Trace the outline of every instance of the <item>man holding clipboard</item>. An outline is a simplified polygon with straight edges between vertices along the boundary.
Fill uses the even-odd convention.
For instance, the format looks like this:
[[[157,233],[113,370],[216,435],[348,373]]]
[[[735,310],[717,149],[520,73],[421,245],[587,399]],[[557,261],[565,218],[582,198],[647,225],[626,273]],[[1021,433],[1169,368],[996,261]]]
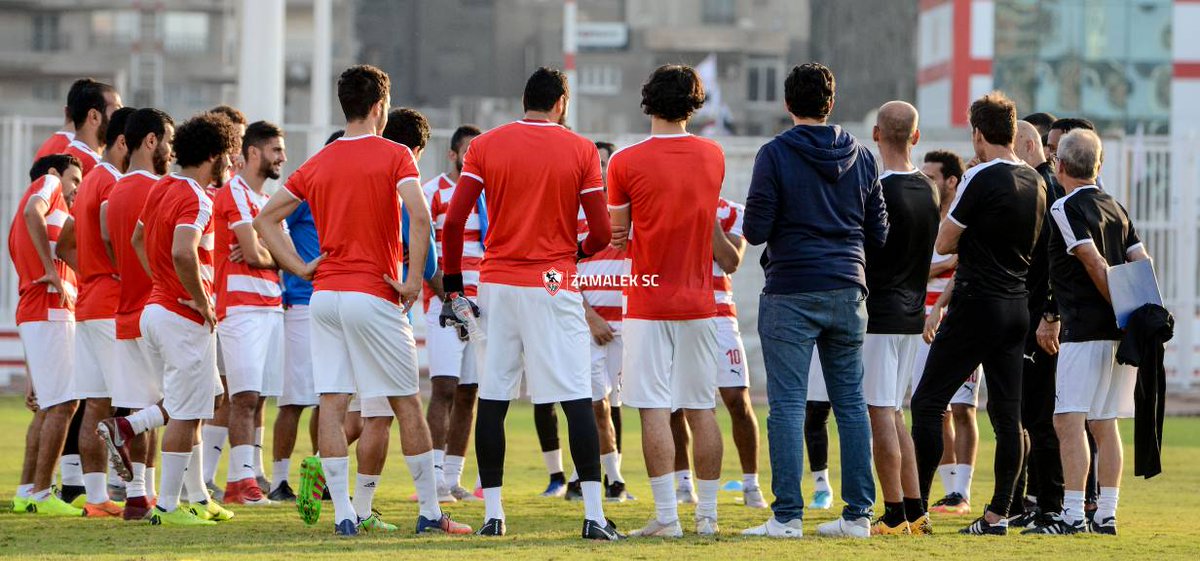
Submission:
[[[1122,335],[1114,314],[1108,278],[1109,267],[1150,259],[1123,206],[1095,185],[1102,157],[1101,141],[1094,132],[1082,129],[1070,132],[1058,142],[1056,176],[1066,195],[1054,203],[1050,212],[1054,223],[1049,244],[1052,289],[1059,304],[1062,326],[1056,389],[1055,426],[1059,438],[1065,485],[1064,513],[1025,533],[1050,534],[1071,534],[1088,531],[1084,514],[1084,492],[1090,455],[1084,429],[1086,422],[1096,440],[1099,456],[1097,475],[1101,487],[1097,510],[1090,532],[1116,534],[1116,511],[1123,458],[1117,419],[1133,417],[1136,374],[1132,367],[1117,364],[1115,354]]]

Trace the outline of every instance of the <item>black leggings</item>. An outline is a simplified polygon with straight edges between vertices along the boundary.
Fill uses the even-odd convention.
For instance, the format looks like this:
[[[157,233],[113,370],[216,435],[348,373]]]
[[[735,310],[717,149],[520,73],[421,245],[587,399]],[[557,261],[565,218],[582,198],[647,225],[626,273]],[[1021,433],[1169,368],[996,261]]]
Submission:
[[[987,409],[996,437],[995,486],[989,510],[1006,517],[1023,459],[1023,441],[1021,417],[1022,368],[1025,337],[1028,327],[1028,313],[1025,299],[979,298],[955,294],[930,350],[920,383],[912,397],[912,434],[916,451],[922,498],[928,501],[930,488],[943,452],[942,421],[951,398],[976,368],[982,364],[989,395]]]
[[[827,425],[831,410],[831,403],[826,401],[807,401],[806,406],[806,414],[804,431],[810,471],[814,473],[828,469],[828,460],[829,438]]]
[[[1038,508],[1045,513],[1061,513],[1064,487],[1059,445],[1053,422],[1056,386],[1056,357],[1048,355],[1034,344],[1034,348],[1028,348],[1024,362],[1024,373],[1022,393],[1022,422],[1028,434],[1027,493],[1037,497]],[[1014,501],[1021,499],[1019,487],[1014,494]]]
[[[553,403],[534,404],[534,415],[535,427],[539,441],[540,447],[542,452],[550,452],[560,449],[560,442],[558,432],[558,420],[556,411]]]
[[[80,454],[79,445],[80,439],[79,437],[85,411],[82,401],[77,408],[69,426],[68,433],[61,456],[76,454]]]
[[[504,425],[510,401],[479,399],[475,441],[480,480],[483,488],[493,488],[502,486],[506,446]],[[572,460],[582,482],[599,482],[601,474],[599,448],[599,439],[591,399],[586,398],[560,403],[566,418]]]

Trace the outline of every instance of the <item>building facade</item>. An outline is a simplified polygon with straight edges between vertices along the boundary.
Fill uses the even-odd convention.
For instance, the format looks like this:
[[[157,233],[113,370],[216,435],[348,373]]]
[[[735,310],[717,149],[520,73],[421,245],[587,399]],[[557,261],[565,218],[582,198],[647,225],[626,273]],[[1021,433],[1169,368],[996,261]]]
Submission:
[[[1173,33],[1173,29],[1187,29],[1183,22],[1200,10],[1200,4],[1192,0],[921,0],[918,51],[918,103],[925,125],[967,127],[967,110],[972,100],[995,88],[1003,91],[1015,101],[1021,114],[1044,111],[1059,115],[1090,118],[1104,134],[1168,135],[1173,127],[1196,128],[1200,120],[1180,120],[1173,116],[1172,89],[1200,75],[1190,65],[1177,63],[1182,55],[1186,59],[1194,39],[1187,34]]]
[[[578,0],[578,75],[572,107],[580,130],[614,135],[648,130],[648,122],[637,102],[637,92],[652,68],[669,62],[699,65],[711,56],[714,62],[708,86],[718,85],[721,103],[692,126],[719,126],[734,134],[772,134],[784,126],[782,92],[787,67],[807,55],[810,12],[808,0]],[[435,126],[448,127],[469,120],[488,127],[505,121],[520,113],[519,99],[526,77],[540,65],[563,67],[563,0],[360,0],[357,27],[362,43],[362,61],[379,65],[393,76],[393,103],[418,106],[434,119]]]
[[[0,114],[59,117],[71,82],[86,75],[114,85],[122,93],[124,104],[136,107],[157,106],[179,119],[222,103],[235,103],[241,26],[238,0],[159,0],[143,2],[124,0],[0,0],[0,95],[6,100]],[[285,27],[285,121],[306,122],[309,111],[309,98],[313,0],[288,0]],[[354,1],[333,1],[333,67],[339,70],[356,58],[358,47],[353,31]]]

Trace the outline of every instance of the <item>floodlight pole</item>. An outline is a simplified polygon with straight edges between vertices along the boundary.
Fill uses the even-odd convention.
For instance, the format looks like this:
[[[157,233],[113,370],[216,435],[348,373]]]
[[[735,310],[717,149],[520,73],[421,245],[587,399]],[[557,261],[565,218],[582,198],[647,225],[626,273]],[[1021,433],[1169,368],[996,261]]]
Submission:
[[[577,119],[579,108],[579,97],[577,93],[577,87],[578,83],[576,67],[577,41],[577,5],[575,0],[564,0],[563,40],[564,70],[566,74],[571,95],[575,107],[567,112],[567,126],[574,130],[577,128]]]
[[[247,116],[250,121],[266,120],[281,124],[283,120],[284,90],[284,27],[286,16],[284,0],[256,0],[241,3],[241,45],[238,82],[238,106]]]
[[[313,8],[314,26],[312,64],[310,74],[310,93],[311,107],[310,111],[312,128],[307,135],[308,154],[312,154],[319,150],[330,132],[331,76],[331,58],[332,40],[331,36],[332,20],[332,0],[314,0]]]

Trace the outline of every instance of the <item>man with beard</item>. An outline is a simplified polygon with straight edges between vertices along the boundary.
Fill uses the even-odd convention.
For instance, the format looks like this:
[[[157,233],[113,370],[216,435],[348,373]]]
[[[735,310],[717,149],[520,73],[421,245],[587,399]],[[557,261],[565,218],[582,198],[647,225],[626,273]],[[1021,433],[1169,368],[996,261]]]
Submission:
[[[69,109],[75,126],[75,136],[66,149],[66,153],[78,158],[83,166],[83,173],[85,178],[101,160],[100,152],[104,144],[110,119],[115,111],[122,107],[121,97],[113,87],[105,83],[94,82],[81,89]]]
[[[260,121],[248,125],[242,140],[241,155],[246,165],[217,195],[213,203],[215,223],[215,276],[216,314],[230,402],[229,420],[230,466],[223,502],[227,504],[270,505],[256,479],[254,459],[256,451],[255,420],[257,411],[267,397],[281,395],[284,331],[280,281],[275,263],[253,229],[252,221],[270,197],[263,190],[266,180],[279,178],[282,166],[287,160],[282,129],[272,123]],[[236,250],[239,259],[230,258]]]
[[[75,136],[63,152],[79,159],[84,178],[101,160],[100,151],[105,141],[110,118],[114,112],[122,106],[120,97],[112,86],[90,80],[73,88],[68,100],[68,113],[75,125]],[[80,438],[79,433],[83,418],[83,408],[78,408],[72,421],[60,463],[63,477],[62,496],[66,502],[73,502],[75,498],[84,493],[83,473],[79,447]],[[73,191],[66,203],[72,206],[74,195]]]
[[[82,178],[80,161],[73,156],[60,154],[44,157],[36,161],[30,174],[32,180],[19,204],[8,237],[9,255],[18,276],[19,297],[15,316],[41,418],[34,421],[39,430],[37,447],[27,447],[27,453],[36,453],[36,464],[31,478],[24,477],[14,499],[14,511],[53,516],[80,516],[83,512],[59,498],[51,487],[56,461],[61,454],[77,404],[73,386],[75,274],[64,261],[55,257],[54,246],[69,215],[69,202]]]
[[[225,118],[203,113],[183,124],[176,133],[175,146],[180,172],[168,175],[156,183],[149,193],[131,241],[143,265],[151,272],[152,290],[140,322],[153,364],[163,371],[163,410],[169,418],[162,441],[162,492],[152,513],[153,524],[190,526],[215,524],[189,509],[181,509],[179,503],[186,473],[189,498],[194,502],[207,502],[200,462],[199,422],[212,417],[215,387],[219,383],[216,368],[216,317],[212,301],[213,203],[202,187],[223,176],[229,164],[229,153],[239,142],[236,127]]]
[[[151,445],[150,431],[165,423],[158,404],[162,398],[162,372],[153,368],[139,324],[141,315],[151,290],[151,281],[131,244],[132,235],[150,189],[167,172],[173,156],[174,123],[169,115],[157,109],[146,108],[135,111],[129,118],[125,130],[125,141],[130,150],[128,171],[116,183],[103,210],[106,240],[112,247],[120,281],[115,323],[115,346],[116,378],[111,388],[112,406],[135,410],[130,417],[104,419],[96,430],[109,448],[109,460],[127,482],[124,520],[139,520],[148,516],[154,497],[154,460],[156,452]]]
[[[104,211],[113,188],[124,172],[128,163],[128,150],[124,138],[125,124],[135,108],[121,108],[113,113],[106,135],[104,159],[96,168],[102,172],[91,174],[79,185],[72,210],[72,217],[63,228],[56,251],[76,271],[80,281],[80,291],[76,308],[75,396],[84,401],[82,427],[94,427],[103,419],[112,416],[111,387],[116,380],[115,345],[115,315],[119,298],[120,286],[111,245],[105,241]],[[93,430],[80,430],[79,441],[86,495],[85,515],[91,517],[120,516],[123,508],[111,501],[106,483],[107,471],[104,446]]]

